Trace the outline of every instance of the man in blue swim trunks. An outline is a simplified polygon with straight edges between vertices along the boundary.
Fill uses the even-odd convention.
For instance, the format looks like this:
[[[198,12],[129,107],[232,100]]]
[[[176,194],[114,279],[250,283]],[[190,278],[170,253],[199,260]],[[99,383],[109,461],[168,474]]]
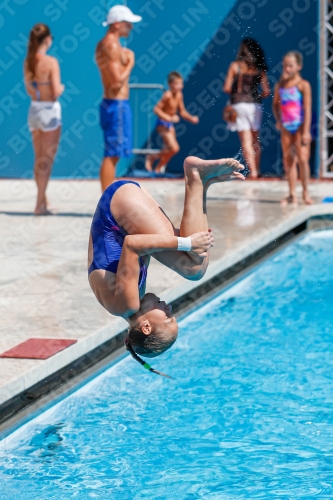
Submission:
[[[103,25],[109,27],[105,36],[97,45],[95,54],[98,67],[100,71],[104,93],[100,109],[100,123],[104,133],[104,156],[100,171],[100,178],[103,191],[113,182],[117,163],[119,159],[129,157],[131,153],[132,132],[131,127],[131,112],[128,100],[129,96],[129,90],[128,81],[135,62],[134,52],[121,46],[119,41],[121,37],[127,38],[132,30],[132,23],[141,21],[141,17],[133,14],[128,7],[121,5],[116,5],[111,8]]]

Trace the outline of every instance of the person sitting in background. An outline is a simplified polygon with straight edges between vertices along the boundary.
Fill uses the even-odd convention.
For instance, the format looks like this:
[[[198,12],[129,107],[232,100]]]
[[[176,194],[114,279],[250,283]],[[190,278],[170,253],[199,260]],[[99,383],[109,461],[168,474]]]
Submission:
[[[28,118],[28,126],[31,133],[35,156],[34,167],[34,176],[37,186],[37,198],[34,215],[52,215],[54,211],[47,201],[46,192],[54,160],[59,144],[62,122],[60,102],[56,99],[63,93],[65,86],[61,84],[59,64],[55,58],[46,54],[52,44],[52,37],[49,27],[42,23],[38,23],[32,28],[29,37],[27,56],[24,65],[24,78],[27,93],[32,99],[29,109]]]
[[[228,122],[228,128],[232,131],[237,131],[240,139],[242,151],[246,164],[250,172],[249,176],[254,178],[258,177],[260,170],[260,161],[261,157],[259,133],[262,121],[262,108],[261,99],[270,96],[270,90],[267,75],[267,66],[265,59],[264,53],[258,42],[251,38],[244,38],[241,43],[236,61],[230,65],[224,85],[223,90],[230,95],[230,102],[236,113],[236,119],[234,123]]]
[[[154,169],[156,173],[164,172],[170,159],[179,152],[180,148],[176,136],[174,123],[178,123],[180,119],[177,113],[178,111],[182,118],[193,124],[199,123],[199,118],[188,113],[185,108],[184,103],[182,90],[184,85],[182,76],[176,71],[172,71],[168,76],[168,82],[169,90],[165,91],[160,100],[154,108],[154,112],[157,116],[156,129],[162,140],[163,144],[162,150],[159,154],[149,155],[146,156],[146,168],[149,172],[153,170],[153,165],[158,159],[158,162]]]
[[[310,131],[311,123],[311,87],[310,83],[301,77],[300,72],[303,66],[303,58],[301,53],[297,51],[290,51],[283,57],[283,72],[280,80],[275,88],[273,103],[273,113],[276,120],[276,127],[281,133],[281,143],[282,147],[284,168],[289,184],[289,196],[280,202],[283,205],[297,205],[296,185],[297,183],[297,164],[298,162],[303,191],[303,200],[305,204],[312,204],[313,202],[308,193],[308,182],[310,174],[309,157],[310,159],[310,146],[312,139]]]

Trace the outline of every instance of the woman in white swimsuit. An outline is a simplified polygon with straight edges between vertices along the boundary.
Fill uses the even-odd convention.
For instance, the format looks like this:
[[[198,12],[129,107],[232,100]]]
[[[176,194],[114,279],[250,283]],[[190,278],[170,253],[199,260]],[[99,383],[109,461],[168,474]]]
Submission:
[[[51,173],[53,163],[58,147],[61,130],[61,106],[57,99],[64,92],[64,86],[61,82],[59,65],[56,59],[46,54],[52,44],[52,35],[46,24],[38,23],[31,30],[29,39],[27,55],[24,65],[24,74],[26,90],[32,99],[28,115],[28,125],[32,135],[35,156],[34,167],[34,175],[38,189],[35,215],[49,215],[53,213],[47,201],[46,190]]]
[[[238,132],[245,161],[250,172],[250,177],[257,178],[260,174],[260,164],[261,152],[259,134],[262,121],[262,99],[270,96],[270,90],[267,75],[267,66],[265,60],[264,52],[258,42],[251,38],[244,38],[241,43],[236,61],[231,64],[228,71],[223,90],[230,95],[230,102],[237,114],[236,121],[232,123],[228,123],[229,130]]]

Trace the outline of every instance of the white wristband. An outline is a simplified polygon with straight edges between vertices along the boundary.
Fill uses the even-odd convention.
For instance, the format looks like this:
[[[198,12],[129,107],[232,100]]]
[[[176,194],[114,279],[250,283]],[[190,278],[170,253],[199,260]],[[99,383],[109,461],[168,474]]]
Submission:
[[[191,238],[189,237],[177,237],[178,243],[178,251],[190,251],[192,247]]]

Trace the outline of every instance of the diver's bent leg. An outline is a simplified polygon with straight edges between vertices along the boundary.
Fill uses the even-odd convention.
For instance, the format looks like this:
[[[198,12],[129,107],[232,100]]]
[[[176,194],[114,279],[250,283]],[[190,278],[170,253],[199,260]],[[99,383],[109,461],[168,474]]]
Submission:
[[[183,216],[180,228],[180,236],[188,236],[194,233],[208,230],[208,224],[206,212],[205,200],[207,189],[212,183],[221,182],[238,178],[243,179],[245,178],[238,172],[244,168],[238,161],[233,159],[205,160],[195,157],[187,157],[184,162],[185,184],[185,196]]]

